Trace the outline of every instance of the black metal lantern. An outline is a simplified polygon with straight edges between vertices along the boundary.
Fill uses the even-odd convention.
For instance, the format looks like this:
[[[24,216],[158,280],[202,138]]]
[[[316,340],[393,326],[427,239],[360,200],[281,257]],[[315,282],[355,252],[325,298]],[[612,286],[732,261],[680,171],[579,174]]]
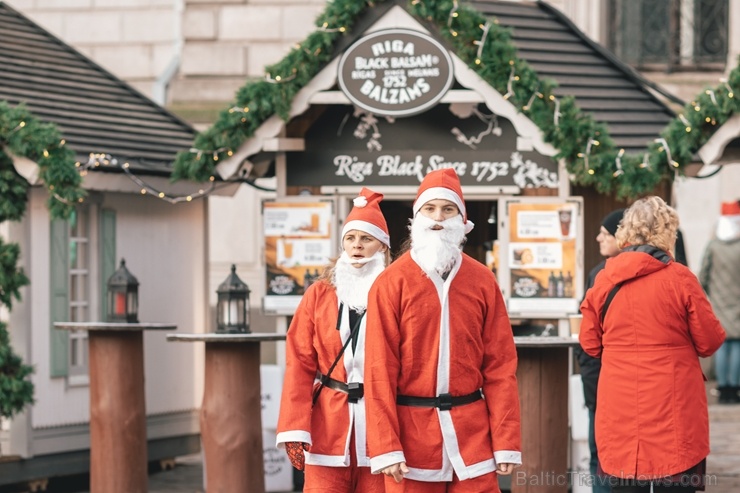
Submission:
[[[119,269],[111,276],[107,282],[108,294],[108,301],[107,322],[117,322],[138,323],[138,290],[139,282],[127,269],[125,265],[125,259],[122,258]]]
[[[236,274],[236,265],[231,265],[231,272],[227,278],[219,287],[217,291],[218,298],[217,305],[217,333],[250,333],[250,306],[249,301],[250,291],[248,287]]]

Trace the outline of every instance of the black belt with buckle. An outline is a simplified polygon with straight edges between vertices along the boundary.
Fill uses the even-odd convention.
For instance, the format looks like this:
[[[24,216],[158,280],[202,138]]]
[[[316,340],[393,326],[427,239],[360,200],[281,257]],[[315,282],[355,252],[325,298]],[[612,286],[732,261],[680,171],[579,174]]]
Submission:
[[[482,394],[479,388],[473,392],[467,395],[461,396],[453,396],[449,393],[441,394],[436,397],[422,397],[402,395],[397,395],[397,405],[419,407],[431,407],[438,408],[442,411],[448,411],[454,407],[465,405],[475,402],[482,399]]]
[[[345,383],[331,378],[319,373],[318,376],[319,380],[323,382],[324,386],[343,393],[348,394],[350,404],[351,403],[357,403],[364,395],[364,387],[363,383],[355,382]]]

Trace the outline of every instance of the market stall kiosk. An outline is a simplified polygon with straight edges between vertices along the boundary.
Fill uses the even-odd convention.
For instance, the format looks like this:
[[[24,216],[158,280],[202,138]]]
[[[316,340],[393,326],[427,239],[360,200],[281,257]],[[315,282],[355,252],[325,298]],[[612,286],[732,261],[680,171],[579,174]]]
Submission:
[[[538,127],[452,53],[402,8],[392,7],[294,97],[289,123],[271,117],[222,169],[227,174],[246,164],[251,168],[274,167],[279,197],[263,204],[266,295],[262,310],[279,317],[277,331],[285,333],[301,296],[339,246],[338,233],[360,187],[367,186],[386,195],[382,205],[389,227],[394,252],[408,235],[408,221],[417,189],[426,174],[438,168],[454,168],[461,180],[469,217],[476,225],[465,244],[465,251],[495,271],[510,312],[520,360],[518,373],[521,399],[524,466],[511,479],[512,491],[567,491],[568,484],[541,484],[546,477],[567,478],[569,352],[574,342],[569,333],[569,316],[577,312],[583,289],[583,202],[570,194],[564,165],[553,158],[558,151],[544,141]],[[278,363],[284,362],[284,346],[278,345]]]

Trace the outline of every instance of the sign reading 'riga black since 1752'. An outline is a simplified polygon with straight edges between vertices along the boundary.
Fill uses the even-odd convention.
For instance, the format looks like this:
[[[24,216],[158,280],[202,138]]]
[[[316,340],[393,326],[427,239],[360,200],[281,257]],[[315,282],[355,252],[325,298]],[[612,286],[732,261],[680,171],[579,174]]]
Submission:
[[[372,33],[355,42],[343,55],[339,63],[338,81],[342,90],[356,106],[378,115],[399,117],[418,114],[435,105],[445,94],[453,82],[452,60],[446,49],[434,39],[423,33],[405,29],[390,29]]]

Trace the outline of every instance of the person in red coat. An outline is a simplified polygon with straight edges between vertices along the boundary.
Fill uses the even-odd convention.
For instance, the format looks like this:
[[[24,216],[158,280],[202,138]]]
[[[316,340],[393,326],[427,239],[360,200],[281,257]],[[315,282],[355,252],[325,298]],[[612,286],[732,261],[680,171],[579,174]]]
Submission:
[[[386,493],[498,492],[497,474],[510,474],[514,466],[521,463],[519,402],[516,377],[517,357],[512,330],[501,293],[493,274],[486,266],[462,253],[462,243],[474,224],[468,220],[459,179],[453,169],[442,169],[428,174],[421,184],[413,208],[410,249],[396,260],[380,275],[371,289],[368,301],[367,353],[365,375],[370,463],[373,472],[386,474]]]
[[[705,459],[709,452],[708,412],[705,386],[699,358],[711,356],[725,340],[725,332],[716,318],[696,276],[685,266],[675,261],[670,253],[675,243],[678,225],[678,214],[660,198],[653,196],[636,201],[625,213],[616,234],[621,253],[607,260],[581,305],[583,319],[579,339],[585,352],[602,360],[597,396],[595,432],[602,477],[609,480],[614,492],[649,492],[653,483],[655,492],[691,492],[704,489]]]
[[[343,226],[341,256],[328,266],[320,280],[308,288],[299,305],[287,333],[286,348],[286,368],[278,423],[277,446],[285,448],[294,467],[305,472],[304,492],[325,493],[382,493],[384,489],[383,478],[370,473],[366,442],[366,417],[363,382],[365,350],[367,297],[371,284],[390,262],[390,241],[387,225],[379,206],[382,194],[363,188]]]

